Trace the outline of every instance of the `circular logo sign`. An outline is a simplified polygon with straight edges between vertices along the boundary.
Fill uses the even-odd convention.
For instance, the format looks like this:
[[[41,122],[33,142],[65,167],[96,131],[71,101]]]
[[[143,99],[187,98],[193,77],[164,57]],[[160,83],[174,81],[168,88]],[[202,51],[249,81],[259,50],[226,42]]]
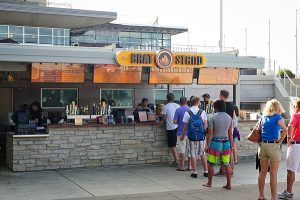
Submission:
[[[172,51],[170,51],[166,49],[163,49],[161,50],[156,53],[156,61],[157,67],[161,69],[165,69],[171,67],[173,63],[173,56],[171,52]]]

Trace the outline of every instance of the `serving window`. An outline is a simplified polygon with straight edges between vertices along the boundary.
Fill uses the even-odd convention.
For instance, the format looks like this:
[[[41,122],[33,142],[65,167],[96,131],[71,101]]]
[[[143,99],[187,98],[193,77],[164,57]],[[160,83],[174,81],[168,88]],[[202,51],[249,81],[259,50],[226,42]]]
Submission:
[[[133,108],[134,102],[134,90],[132,89],[101,89],[100,92],[100,99],[105,98],[106,101],[108,105],[111,105],[111,107],[118,108]]]
[[[167,103],[166,97],[168,93],[168,90],[166,89],[156,89],[155,88],[154,93],[155,104],[163,104]],[[181,97],[184,96],[184,90],[182,89],[173,89],[172,92],[174,94],[175,98],[175,102],[179,103]]]

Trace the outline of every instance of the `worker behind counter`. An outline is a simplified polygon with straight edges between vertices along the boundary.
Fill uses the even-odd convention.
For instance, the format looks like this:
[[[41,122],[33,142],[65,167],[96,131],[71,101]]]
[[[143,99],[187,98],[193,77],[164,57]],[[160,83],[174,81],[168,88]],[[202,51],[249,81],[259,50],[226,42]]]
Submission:
[[[153,104],[149,104],[149,100],[147,98],[143,98],[142,101],[134,111],[133,113],[134,117],[134,121],[136,122],[140,122],[139,115],[139,113],[137,112],[142,111],[146,111],[148,113],[153,111],[153,109],[151,109],[151,105],[153,108]]]
[[[29,114],[31,116],[29,116],[30,118],[29,119],[33,121],[34,121],[34,122],[37,126],[38,127],[43,127],[43,111],[39,102],[37,101],[36,101],[32,103],[31,102]]]

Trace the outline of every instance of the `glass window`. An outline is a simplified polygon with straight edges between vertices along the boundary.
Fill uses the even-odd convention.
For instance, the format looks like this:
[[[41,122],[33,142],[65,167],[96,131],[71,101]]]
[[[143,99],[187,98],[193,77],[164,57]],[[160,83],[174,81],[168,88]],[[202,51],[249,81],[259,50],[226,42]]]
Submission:
[[[141,33],[139,32],[130,32],[130,37],[135,38],[141,38]]]
[[[8,33],[8,26],[6,25],[0,25],[0,33]]]
[[[8,34],[7,33],[5,34],[0,34],[0,39],[7,39],[8,38]]]
[[[120,32],[119,35],[119,37],[129,37],[130,33],[131,32]]]
[[[117,108],[118,107],[128,107],[132,108],[134,104],[133,100],[134,98],[133,94],[134,90],[132,89],[101,89],[100,92],[101,98],[105,98],[108,103],[110,102],[108,101],[114,101]]]
[[[142,38],[147,38],[145,39],[150,38],[151,38],[151,33],[142,33]]]
[[[23,43],[23,35],[17,34],[9,34],[9,38],[10,38],[15,41],[21,43]]]
[[[56,36],[64,36],[64,29],[53,29],[53,35]]]
[[[158,89],[154,90],[155,92],[155,104],[166,104],[167,102],[166,98],[168,91],[167,89]],[[175,102],[179,103],[180,98],[183,96],[184,96],[184,90],[182,89],[175,89],[174,88],[173,93],[175,97]]]
[[[66,37],[70,37],[70,30],[69,29],[65,29],[65,35]]]
[[[25,35],[24,37],[25,39],[25,43],[36,44],[37,44],[37,36],[33,35]]]
[[[40,36],[39,39],[39,44],[52,44],[52,37],[50,36]]]
[[[23,34],[23,27],[19,26],[9,26],[9,33],[12,34],[10,33],[19,34]]]
[[[38,28],[32,27],[25,27],[25,34],[37,35],[38,33]]]
[[[64,43],[64,37],[54,37],[53,40],[53,45],[62,45],[63,47]]]
[[[52,29],[48,28],[39,28],[39,35],[53,36],[52,35]]]
[[[163,34],[163,39],[167,39],[170,40],[171,39],[171,35],[169,34]]]

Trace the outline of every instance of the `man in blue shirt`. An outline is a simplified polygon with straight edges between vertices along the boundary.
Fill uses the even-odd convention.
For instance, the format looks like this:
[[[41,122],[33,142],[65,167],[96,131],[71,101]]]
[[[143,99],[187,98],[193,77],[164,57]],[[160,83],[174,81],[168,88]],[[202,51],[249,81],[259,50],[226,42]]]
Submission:
[[[182,134],[183,129],[184,125],[183,119],[185,112],[189,110],[190,108],[187,104],[187,98],[185,97],[181,97],[180,100],[180,106],[175,112],[173,123],[176,124],[178,124],[177,133],[177,150],[179,154],[179,169],[178,167],[177,171],[185,171],[184,166],[184,159],[186,147],[186,143],[187,137],[184,138],[184,140],[180,141],[180,139],[179,139]]]

